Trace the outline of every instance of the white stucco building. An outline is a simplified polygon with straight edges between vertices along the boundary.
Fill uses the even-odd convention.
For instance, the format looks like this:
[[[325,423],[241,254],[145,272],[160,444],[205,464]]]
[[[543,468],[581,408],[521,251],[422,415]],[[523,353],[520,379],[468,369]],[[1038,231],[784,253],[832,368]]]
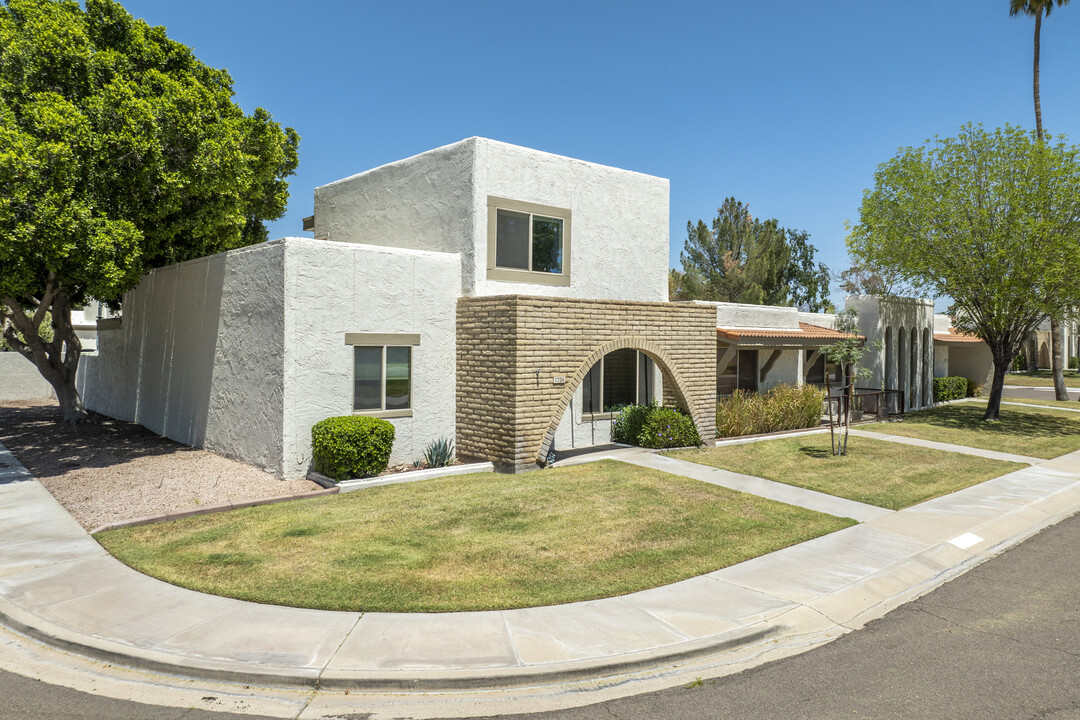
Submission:
[[[455,311],[459,296],[522,295],[660,302],[667,301],[668,180],[473,137],[317,188],[311,225],[316,238],[286,238],[152,271],[125,299],[122,321],[110,321],[99,334],[99,354],[85,357],[79,383],[88,409],[141,424],[168,437],[250,462],[286,478],[304,475],[310,465],[310,426],[326,417],[356,412],[387,418],[397,428],[391,463],[412,462],[434,438],[455,436]],[[593,430],[605,408],[583,406],[582,388],[559,432],[557,447],[608,440]],[[643,375],[650,374],[649,397],[661,397],[662,379],[652,362],[641,361]]]

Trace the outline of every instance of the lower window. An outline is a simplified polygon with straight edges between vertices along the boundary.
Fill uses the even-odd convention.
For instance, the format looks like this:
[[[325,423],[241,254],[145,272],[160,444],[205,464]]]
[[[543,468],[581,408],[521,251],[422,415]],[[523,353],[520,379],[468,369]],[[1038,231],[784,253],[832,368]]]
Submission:
[[[411,347],[383,346],[355,346],[354,351],[354,412],[390,411],[408,411],[411,407]]]
[[[590,369],[583,382],[583,413],[614,413],[635,402],[645,404],[654,398],[654,362],[644,354],[632,349],[620,349],[607,354]]]

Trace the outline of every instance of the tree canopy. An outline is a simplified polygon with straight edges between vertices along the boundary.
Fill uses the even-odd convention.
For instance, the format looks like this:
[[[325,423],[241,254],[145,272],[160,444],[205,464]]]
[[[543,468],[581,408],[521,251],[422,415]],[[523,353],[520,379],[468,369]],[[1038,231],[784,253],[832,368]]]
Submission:
[[[83,413],[72,383],[81,347],[69,323],[70,309],[94,297],[115,307],[148,269],[262,241],[267,237],[265,222],[283,215],[288,197],[287,178],[297,167],[298,134],[290,128],[282,129],[262,107],[248,115],[233,102],[232,80],[228,72],[201,64],[187,47],[168,38],[164,29],[133,18],[113,0],[86,0],[85,9],[72,0],[6,0],[0,7],[0,316],[4,336],[10,345],[33,361],[56,389],[66,418],[75,420]],[[50,308],[56,333],[47,343],[35,331]]]
[[[969,123],[953,138],[936,138],[919,147],[902,148],[894,158],[876,168],[874,188],[864,192],[859,221],[847,239],[849,251],[868,270],[899,280],[922,293],[952,297],[958,326],[975,334],[989,345],[994,356],[995,372],[986,419],[997,419],[1005,371],[1025,336],[1047,317],[1080,300],[1080,158],[1076,148],[1049,134],[1042,143],[1033,134],[1011,125],[991,131]]]
[[[702,220],[687,223],[687,238],[681,258],[683,271],[670,270],[669,287],[671,297],[678,300],[699,299],[756,304],[795,305],[814,311],[829,309],[829,272],[825,265],[814,261],[815,250],[807,232],[782,228],[776,219],[762,221],[752,216],[747,205],[732,197],[725,199],[710,227]]]

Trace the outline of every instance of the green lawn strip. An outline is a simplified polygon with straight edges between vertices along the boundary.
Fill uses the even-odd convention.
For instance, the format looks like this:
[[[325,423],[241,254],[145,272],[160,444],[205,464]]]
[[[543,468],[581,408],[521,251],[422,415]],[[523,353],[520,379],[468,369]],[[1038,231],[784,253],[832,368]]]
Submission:
[[[195,590],[264,603],[337,610],[424,612],[504,609],[565,603],[624,594],[696,576],[852,525],[851,521],[613,460],[515,475],[475,474],[373,488],[353,493],[257,507],[101,533],[95,537],[116,557],[141,572]]]
[[[1053,387],[1052,373],[1048,370],[1040,370],[1033,373],[1007,373],[1003,382],[1007,385],[1012,385],[1034,387]],[[1076,388],[1080,387],[1080,375],[1070,370],[1064,373],[1065,386]],[[988,392],[990,388],[986,387],[983,392]]]
[[[903,421],[868,425],[864,429],[885,434],[905,436],[1040,458],[1053,458],[1080,448],[1080,414],[1056,410],[1005,405],[1000,406],[1000,421],[984,423],[985,402],[952,404],[922,411],[907,413]]]
[[[1031,405],[1041,405],[1045,406],[1058,407],[1080,411],[1080,401],[1071,400],[1069,401],[1058,401],[1049,396],[1046,400],[1040,399],[1006,397],[1002,397],[1002,403],[1017,403]],[[979,406],[985,408],[985,404]]]
[[[850,437],[847,456],[832,456],[828,436],[815,435],[703,449],[682,450],[669,453],[672,457],[771,480],[889,509],[899,509],[991,479],[1026,466],[1018,463],[1011,463],[862,437]]]

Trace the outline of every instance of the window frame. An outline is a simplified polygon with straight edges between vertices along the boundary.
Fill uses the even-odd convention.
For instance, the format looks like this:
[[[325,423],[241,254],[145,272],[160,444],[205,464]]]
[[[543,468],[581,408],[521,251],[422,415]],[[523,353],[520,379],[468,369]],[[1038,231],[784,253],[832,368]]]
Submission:
[[[612,419],[617,416],[618,412],[603,412],[604,405],[604,362],[608,352],[598,360],[583,379],[581,384],[582,394],[582,400],[581,423]],[[645,365],[651,371],[650,376],[646,382],[647,390],[651,390],[653,397],[647,400],[654,400],[656,395],[655,372],[657,367],[655,361],[645,353],[634,348],[628,348],[635,351],[635,402],[641,399],[642,368],[641,357],[647,358],[650,363]],[[584,404],[584,391],[585,383],[590,373],[598,367],[600,373],[599,392],[599,404],[601,411],[597,412],[586,411]]]
[[[350,404],[351,414],[382,418],[404,418],[413,416],[414,356],[413,347],[420,345],[420,334],[345,333],[345,345],[353,348],[351,377],[352,397]],[[356,409],[356,371],[355,350],[359,347],[381,347],[380,386],[380,409]],[[408,377],[409,387],[408,397],[409,407],[405,409],[386,410],[387,349],[403,347],[409,349]]]
[[[560,286],[570,286],[571,262],[572,213],[570,209],[543,205],[493,196],[488,196],[487,203],[488,212],[487,225],[487,278],[490,280]],[[528,249],[529,269],[499,267],[496,263],[497,235],[498,224],[497,219],[499,209],[529,215],[529,245]],[[552,273],[532,270],[533,236],[533,216],[562,220],[562,264],[561,273]]]

